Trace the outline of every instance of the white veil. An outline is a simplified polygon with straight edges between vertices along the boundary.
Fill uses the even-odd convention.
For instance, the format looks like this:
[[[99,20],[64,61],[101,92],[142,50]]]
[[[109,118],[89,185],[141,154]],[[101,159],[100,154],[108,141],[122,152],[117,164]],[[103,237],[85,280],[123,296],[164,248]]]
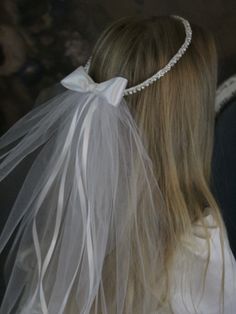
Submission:
[[[162,206],[162,197],[154,178],[151,163],[146,153],[134,122],[123,97],[127,81],[122,78],[116,78],[100,84],[94,83],[81,66],[61,83],[68,89],[32,111],[15,124],[0,140],[0,182],[26,157],[38,149],[38,154],[30,168],[15,202],[0,238],[0,252],[5,246],[16,229],[17,231],[7,264],[8,284],[4,299],[0,309],[1,314],[19,313],[24,314],[88,314],[93,313],[120,314],[124,312],[130,270],[135,266],[130,264],[130,255],[137,251],[137,263],[143,271],[140,280],[145,287],[147,276],[151,276],[157,269],[158,249],[155,242],[158,235],[158,219]],[[115,250],[115,281],[110,283],[113,294],[113,312],[109,303],[103,277],[107,256]],[[149,300],[148,286],[141,302],[140,313],[147,313]],[[149,246],[143,249],[141,235],[148,240]],[[143,221],[142,230],[138,230],[139,221]],[[151,218],[148,224],[146,218],[147,212]],[[145,201],[146,209],[140,205]],[[147,272],[146,261],[150,261]],[[152,233],[156,226],[156,234]]]

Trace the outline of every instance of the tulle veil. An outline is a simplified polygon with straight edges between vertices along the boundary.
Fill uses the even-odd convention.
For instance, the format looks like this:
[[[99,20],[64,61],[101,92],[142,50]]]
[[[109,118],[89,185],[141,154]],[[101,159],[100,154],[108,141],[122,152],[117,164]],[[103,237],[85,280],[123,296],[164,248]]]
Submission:
[[[162,203],[162,196],[154,177],[151,162],[146,152],[140,135],[123,96],[123,92],[127,82],[122,78],[115,78],[102,84],[93,83],[80,68],[80,75],[78,72],[63,85],[67,88],[37,107],[15,124],[0,140],[0,181],[7,177],[26,157],[37,151],[36,156],[21,187],[0,238],[0,252],[5,247],[14,232],[17,232],[7,262],[8,286],[0,310],[1,314],[19,313],[24,314],[57,314],[124,313],[130,272],[133,266],[130,262],[130,257],[135,246],[137,254],[137,263],[143,271],[140,279],[145,287],[148,278],[157,267],[158,254],[155,239],[158,234],[158,217],[161,213]],[[103,277],[107,256],[115,250],[115,281],[110,283],[113,290],[113,313],[111,310]],[[148,293],[143,295],[143,306],[139,313],[147,313],[149,298]],[[142,236],[148,239],[148,247],[142,248]],[[147,212],[151,213],[149,226],[145,217]],[[157,234],[153,235],[151,224],[156,226]],[[138,220],[143,221],[142,230],[138,229]],[[145,262],[149,261],[147,274]],[[76,89],[79,84],[82,89]],[[146,208],[141,207],[145,203]]]

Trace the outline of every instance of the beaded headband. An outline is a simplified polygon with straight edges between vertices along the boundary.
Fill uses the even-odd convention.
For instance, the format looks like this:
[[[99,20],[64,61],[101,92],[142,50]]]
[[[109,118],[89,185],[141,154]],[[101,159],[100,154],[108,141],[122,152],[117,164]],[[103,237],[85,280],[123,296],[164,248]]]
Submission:
[[[124,94],[124,96],[139,92],[155,82],[156,81],[162,77],[173,68],[175,64],[179,61],[186,51],[190,44],[192,39],[192,30],[189,22],[185,19],[179,16],[172,16],[176,19],[181,21],[185,29],[185,34],[186,34],[184,43],[182,45],[175,55],[174,55],[166,65],[151,77],[139,84],[129,88],[125,89]],[[90,65],[91,61],[91,56],[84,68],[87,73],[89,70]]]

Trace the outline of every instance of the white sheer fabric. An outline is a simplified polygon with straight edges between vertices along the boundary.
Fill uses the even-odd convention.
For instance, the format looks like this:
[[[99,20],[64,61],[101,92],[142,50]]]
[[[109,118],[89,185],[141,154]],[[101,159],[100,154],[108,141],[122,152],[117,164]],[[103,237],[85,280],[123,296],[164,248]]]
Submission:
[[[14,231],[18,227],[17,233],[8,262],[8,287],[0,310],[1,314],[19,313],[24,314],[59,314],[90,313],[91,308],[99,298],[102,313],[110,313],[103,290],[102,271],[106,256],[115,249],[116,255],[116,283],[114,299],[117,314],[123,313],[130,264],[131,244],[131,227],[133,236],[132,241],[141,249],[139,231],[134,220],[140,198],[145,194],[153,219],[149,224],[157,225],[159,210],[162,205],[162,197],[154,178],[150,161],[143,146],[132,118],[123,98],[123,94],[127,81],[122,78],[115,78],[101,84],[95,84],[80,67],[62,82],[69,89],[35,109],[22,119],[0,139],[0,180],[4,179],[24,158],[36,150],[39,152],[25,179],[0,238],[0,252],[4,248]],[[155,238],[149,234],[151,225],[144,225],[143,230],[150,239],[149,255],[150,267],[152,273],[156,267],[158,250],[151,250],[154,246]],[[141,265],[143,256],[140,252],[139,260]],[[143,269],[144,279],[147,273]]]

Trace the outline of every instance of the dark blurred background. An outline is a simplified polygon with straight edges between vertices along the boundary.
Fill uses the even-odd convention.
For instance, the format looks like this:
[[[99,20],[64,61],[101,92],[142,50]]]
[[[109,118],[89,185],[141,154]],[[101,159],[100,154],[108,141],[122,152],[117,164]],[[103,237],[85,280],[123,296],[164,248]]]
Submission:
[[[47,93],[47,88],[53,85],[75,68],[85,63],[97,38],[107,24],[120,17],[135,14],[167,15],[172,14],[181,15],[193,22],[211,30],[215,36],[217,42],[219,57],[219,84],[236,72],[236,0],[145,0],[41,0],[0,0],[0,135],[33,107],[40,91],[42,99]],[[230,238],[231,246],[236,257],[236,199],[235,195],[236,183],[236,169],[235,165],[236,157],[236,95],[228,110],[222,113],[217,133],[214,160],[215,188],[217,196],[222,206]],[[0,230],[2,230],[10,209],[31,161],[26,160],[24,164],[17,168],[16,172],[1,184],[0,195]],[[4,291],[4,284],[2,276],[2,271],[6,253],[0,256],[0,301]]]
[[[95,41],[105,26],[111,21],[119,17],[132,14],[150,14],[155,15],[178,14],[183,16],[192,21],[208,28],[214,33],[218,45],[220,64],[220,72],[219,77],[220,81],[236,71],[236,47],[235,43],[236,33],[236,0],[210,0],[206,1],[200,0],[196,1],[182,0],[121,0],[117,1],[105,0],[90,0],[85,1],[75,0],[1,0],[0,5],[0,135],[4,133],[14,122],[31,109],[37,96],[41,90],[52,85],[76,67],[84,63],[89,55]]]

